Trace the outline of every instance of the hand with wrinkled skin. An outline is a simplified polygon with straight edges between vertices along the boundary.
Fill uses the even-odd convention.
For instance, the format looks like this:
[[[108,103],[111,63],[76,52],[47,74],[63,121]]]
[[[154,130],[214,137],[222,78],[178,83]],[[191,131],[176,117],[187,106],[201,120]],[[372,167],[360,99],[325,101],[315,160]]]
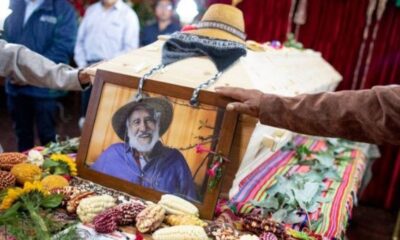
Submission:
[[[260,108],[261,98],[263,94],[260,90],[249,90],[240,88],[232,87],[218,87],[214,89],[217,93],[223,96],[231,98],[238,101],[229,103],[226,107],[226,111],[235,111],[241,113],[247,114],[254,117],[259,117],[259,112]]]

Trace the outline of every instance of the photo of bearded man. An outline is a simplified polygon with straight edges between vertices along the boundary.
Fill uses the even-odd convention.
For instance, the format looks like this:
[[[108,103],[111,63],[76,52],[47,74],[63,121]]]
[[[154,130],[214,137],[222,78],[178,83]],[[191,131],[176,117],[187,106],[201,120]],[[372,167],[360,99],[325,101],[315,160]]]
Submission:
[[[115,177],[149,188],[165,193],[171,193],[195,201],[199,199],[190,169],[184,157],[181,152],[174,148],[167,147],[160,141],[160,137],[166,132],[171,124],[173,117],[173,109],[172,105],[166,98],[156,97],[148,97],[138,101],[133,101],[126,104],[117,110],[112,117],[112,125],[115,132],[123,142],[113,144],[107,148],[91,166],[91,169]]]

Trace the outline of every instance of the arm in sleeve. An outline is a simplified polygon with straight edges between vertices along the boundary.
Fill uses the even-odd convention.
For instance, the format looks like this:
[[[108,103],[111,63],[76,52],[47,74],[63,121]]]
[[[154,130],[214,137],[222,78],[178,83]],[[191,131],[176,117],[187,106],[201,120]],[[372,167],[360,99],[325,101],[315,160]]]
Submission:
[[[48,46],[46,51],[42,54],[53,61],[57,63],[68,63],[73,53],[76,39],[77,31],[77,16],[75,12],[72,7],[68,4],[65,11],[58,17],[58,21],[55,29],[52,43]]]
[[[380,144],[385,142],[393,144],[400,145],[400,86],[397,85],[375,87],[369,90],[349,91],[342,91],[330,93],[310,94],[306,94],[293,97],[282,97],[270,94],[265,94],[261,97],[259,117],[262,124],[288,129],[292,131],[306,134],[330,137],[338,137],[351,140],[375,143]]]
[[[22,84],[29,84],[40,87],[44,87],[56,89],[71,90],[83,90],[78,79],[78,70],[64,64],[57,64],[21,45],[15,44],[10,44],[0,39],[0,75],[5,77],[8,76],[13,76],[13,83]]]
[[[126,52],[130,50],[135,49],[139,47],[139,33],[140,29],[139,22],[138,18],[135,12],[134,13],[133,10],[128,12],[124,28],[125,27],[123,39],[123,47],[121,50],[122,52]]]

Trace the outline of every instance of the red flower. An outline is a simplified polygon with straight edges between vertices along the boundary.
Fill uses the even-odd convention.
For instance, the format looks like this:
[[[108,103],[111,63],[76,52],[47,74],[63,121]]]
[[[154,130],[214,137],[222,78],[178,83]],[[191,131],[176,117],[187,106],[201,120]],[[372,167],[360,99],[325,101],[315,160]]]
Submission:
[[[187,25],[183,27],[182,26],[181,32],[192,31],[190,30],[195,30],[198,28],[194,25]]]
[[[212,177],[215,177],[216,175],[216,173],[218,169],[221,165],[221,163],[220,162],[216,162],[211,168],[207,170],[207,174]]]
[[[63,174],[65,175],[61,175],[69,182],[73,179],[72,178],[70,175],[66,174]]]
[[[136,240],[144,240],[144,238],[137,230],[135,236],[136,234],[135,238],[136,236]]]
[[[197,154],[198,153],[203,153],[208,152],[206,153],[210,152],[210,149],[205,148],[202,144],[197,144],[195,148]]]

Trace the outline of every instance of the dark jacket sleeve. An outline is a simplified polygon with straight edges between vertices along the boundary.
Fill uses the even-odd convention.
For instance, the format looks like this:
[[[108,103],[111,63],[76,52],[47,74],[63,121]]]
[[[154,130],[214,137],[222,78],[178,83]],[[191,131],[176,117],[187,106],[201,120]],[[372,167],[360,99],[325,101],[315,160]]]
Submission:
[[[392,85],[375,87],[369,90],[349,91],[342,91],[329,93],[311,94],[306,94],[293,97],[282,97],[270,94],[265,94],[262,96],[259,116],[262,124],[283,128],[296,132],[305,134],[329,137],[338,137],[358,141],[374,143],[380,144],[385,142],[393,144],[400,145],[400,85]]]

